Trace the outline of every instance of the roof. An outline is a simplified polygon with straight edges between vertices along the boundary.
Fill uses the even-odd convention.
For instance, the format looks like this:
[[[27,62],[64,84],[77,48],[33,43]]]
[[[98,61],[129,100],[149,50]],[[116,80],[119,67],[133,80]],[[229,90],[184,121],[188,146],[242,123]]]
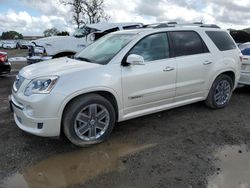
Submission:
[[[157,28],[175,27],[181,27],[190,26],[194,27],[209,28],[215,28],[220,29],[220,27],[214,24],[206,24],[198,22],[190,23],[185,23],[169,22],[164,22],[162,23],[157,23],[145,25],[144,27]]]
[[[117,27],[122,27],[126,26],[139,25],[143,26],[143,24],[142,23],[134,22],[124,22],[114,23],[102,22],[104,23],[88,24],[85,26],[89,27],[94,28],[101,31],[111,29]]]
[[[201,27],[198,25],[183,25],[179,24],[181,25],[168,26],[164,27],[147,27],[136,29],[128,30],[124,30],[116,32],[114,33],[127,34],[148,34],[157,32],[174,31],[185,31],[187,30],[200,31],[204,30],[209,31],[216,31],[221,30],[221,29],[214,27]]]

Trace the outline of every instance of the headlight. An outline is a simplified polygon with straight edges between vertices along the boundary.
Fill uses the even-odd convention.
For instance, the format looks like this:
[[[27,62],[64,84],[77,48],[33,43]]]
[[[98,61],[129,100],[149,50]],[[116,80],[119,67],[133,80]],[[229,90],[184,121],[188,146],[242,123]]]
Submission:
[[[25,96],[29,96],[33,94],[46,94],[50,93],[59,78],[58,76],[49,76],[47,77],[43,77],[37,78],[31,81],[26,88],[24,94]]]

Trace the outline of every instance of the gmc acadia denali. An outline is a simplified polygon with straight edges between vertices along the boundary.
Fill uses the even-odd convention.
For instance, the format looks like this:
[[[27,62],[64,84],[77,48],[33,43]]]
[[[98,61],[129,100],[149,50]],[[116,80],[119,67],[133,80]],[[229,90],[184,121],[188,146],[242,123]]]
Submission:
[[[71,58],[64,57],[28,66],[20,71],[13,86],[13,91],[10,97],[10,102],[13,109],[15,122],[20,129],[36,135],[48,137],[58,136],[63,132],[72,143],[79,146],[84,146],[101,142],[108,138],[116,122],[119,122],[149,114],[205,100],[206,106],[216,109],[222,108],[228,105],[233,91],[237,85],[240,75],[241,62],[240,58],[241,54],[234,41],[228,33],[214,25],[195,24],[191,25],[167,23],[153,25],[143,29],[119,31],[104,36]]]

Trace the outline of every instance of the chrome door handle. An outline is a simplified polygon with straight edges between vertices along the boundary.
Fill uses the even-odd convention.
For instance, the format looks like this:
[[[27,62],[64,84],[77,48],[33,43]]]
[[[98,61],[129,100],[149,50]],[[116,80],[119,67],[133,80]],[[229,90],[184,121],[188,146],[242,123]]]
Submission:
[[[167,67],[162,71],[167,72],[172,71],[176,69],[172,67]]]
[[[202,64],[205,65],[209,65],[213,63],[210,61],[206,61]]]

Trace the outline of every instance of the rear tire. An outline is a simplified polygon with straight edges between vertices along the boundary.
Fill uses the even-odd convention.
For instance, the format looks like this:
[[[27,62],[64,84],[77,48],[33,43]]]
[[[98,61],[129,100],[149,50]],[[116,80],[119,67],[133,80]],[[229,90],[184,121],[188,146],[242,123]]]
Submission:
[[[77,98],[72,101],[67,107],[63,115],[63,128],[65,136],[74,144],[81,147],[85,147],[89,145],[96,144],[102,142],[107,139],[110,135],[112,131],[116,121],[116,117],[114,108],[112,104],[108,100],[101,96],[96,94],[89,94]]]
[[[233,81],[231,77],[227,75],[223,74],[216,78],[211,88],[205,103],[208,107],[215,109],[219,109],[223,108],[227,106],[231,98],[233,89]]]

